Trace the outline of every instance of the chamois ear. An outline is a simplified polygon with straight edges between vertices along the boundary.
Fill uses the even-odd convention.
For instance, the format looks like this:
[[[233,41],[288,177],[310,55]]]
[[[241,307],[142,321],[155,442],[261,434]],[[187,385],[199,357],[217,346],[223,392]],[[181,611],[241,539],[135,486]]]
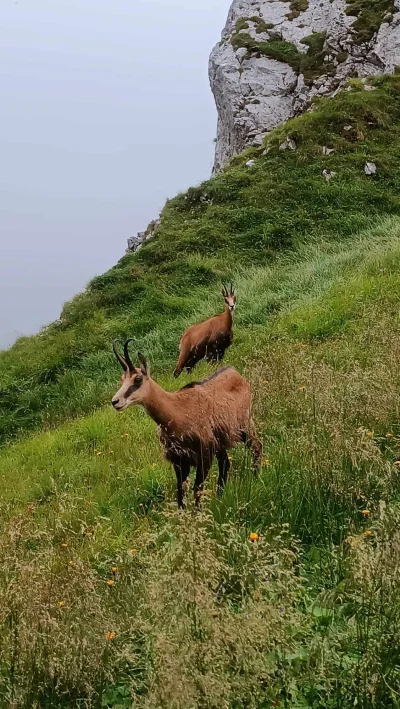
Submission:
[[[145,357],[139,351],[138,354],[138,358],[140,363],[142,374],[145,376],[149,376],[150,372],[150,369],[147,361]]]

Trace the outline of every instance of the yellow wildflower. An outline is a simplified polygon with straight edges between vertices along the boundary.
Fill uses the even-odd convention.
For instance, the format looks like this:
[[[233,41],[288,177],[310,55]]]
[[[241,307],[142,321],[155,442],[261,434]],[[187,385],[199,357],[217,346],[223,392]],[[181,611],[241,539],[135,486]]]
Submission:
[[[65,606],[65,602],[63,601],[59,601],[58,605],[60,608]]]
[[[370,530],[366,530],[365,532],[365,536],[367,537],[371,537],[373,534],[374,533]]]
[[[306,391],[306,387],[304,386],[300,386],[299,389],[300,392],[302,392]]]
[[[253,532],[251,534],[250,532],[249,538],[251,542],[255,542],[259,540],[259,536],[258,533],[254,532]]]
[[[109,453],[111,455],[115,454],[114,453],[114,451],[110,450]]]
[[[108,631],[108,632],[105,633],[105,637],[107,641],[111,641],[112,640],[116,637],[116,634],[117,633]]]
[[[74,564],[73,560],[70,560],[69,562],[69,566],[72,567],[74,566]]]
[[[263,461],[263,465],[266,467],[267,467],[271,464],[270,463],[269,459],[264,459]]]
[[[366,437],[372,438],[373,436],[373,432],[369,431],[368,431],[366,435],[368,436]]]
[[[362,515],[365,517],[368,517],[370,513],[371,512],[367,509],[365,509],[362,511]]]
[[[117,567],[115,566],[114,565],[111,569],[112,573],[115,575],[117,571]]]
[[[391,433],[387,433],[386,436],[386,438],[392,438],[393,436],[393,434]]]
[[[66,549],[68,546],[68,544],[66,543],[62,543],[61,546],[61,548]]]
[[[107,584],[110,588],[111,587],[114,585],[114,581],[113,579],[109,579],[108,581],[107,579]]]
[[[129,553],[132,555],[135,555],[137,552],[137,550],[133,548],[131,548]]]
[[[266,385],[270,384],[269,383],[269,381],[267,380],[263,380],[263,384]]]
[[[97,456],[101,456],[102,454],[101,450],[100,452],[99,450],[97,453]]]

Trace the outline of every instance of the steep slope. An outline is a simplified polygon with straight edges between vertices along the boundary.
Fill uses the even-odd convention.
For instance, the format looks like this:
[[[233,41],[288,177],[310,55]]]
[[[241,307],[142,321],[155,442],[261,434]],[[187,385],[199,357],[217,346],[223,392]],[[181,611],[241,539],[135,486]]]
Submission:
[[[237,157],[226,172],[166,204],[155,238],[90,284],[86,292],[65,306],[61,321],[34,338],[23,339],[1,357],[3,433],[21,437],[0,451],[0,707],[147,709],[260,709],[276,707],[395,709],[399,695],[400,529],[399,466],[393,463],[400,449],[400,316],[400,77],[374,78],[369,92],[361,82],[273,132],[264,146]],[[208,481],[202,513],[176,513],[173,474],[162,458],[154,424],[139,409],[117,415],[106,402],[119,384],[119,371],[108,349],[112,337],[136,334],[152,362],[154,375],[168,390],[177,385],[171,374],[181,327],[218,309],[220,278],[233,277],[239,294],[234,343],[228,360],[248,376],[255,394],[254,415],[265,449],[262,471],[254,478],[244,449],[234,450],[231,480],[221,499],[215,497],[215,470]],[[376,164],[376,174],[365,174],[366,161]],[[195,376],[210,372],[209,366],[202,364]]]
[[[261,265],[273,262],[277,254],[322,237],[334,240],[348,237],[380,215],[399,214],[400,138],[400,77],[372,80],[370,92],[359,81],[332,100],[320,100],[314,111],[271,133],[266,156],[263,148],[237,160],[226,172],[167,203],[155,236],[136,254],[128,254],[109,272],[93,280],[85,292],[66,305],[59,321],[37,336],[19,340],[13,348],[0,354],[0,439],[4,441],[16,434],[42,426],[53,425],[70,417],[93,410],[109,399],[114,383],[114,370],[110,344],[114,337],[135,336],[150,356],[156,373],[172,370],[177,356],[177,343],[183,327],[190,321],[199,302],[215,293],[212,308],[219,308],[220,282],[250,265]],[[377,165],[376,175],[367,176],[364,170],[367,160]],[[297,150],[281,150],[289,137]],[[329,182],[322,176],[323,170],[337,173]],[[254,167],[246,167],[246,160],[255,158]],[[323,155],[324,146],[335,152]]]
[[[215,97],[219,117],[214,170],[218,172],[232,157],[249,145],[260,144],[264,136],[280,123],[306,110],[315,96],[331,95],[350,77],[361,77],[393,72],[400,64],[400,0],[293,0],[286,2],[279,0],[233,0],[221,40],[211,53],[209,70],[211,87]]]
[[[189,709],[240,706],[244,696],[246,707],[307,706],[322,709],[334,705],[349,709],[357,698],[363,707],[388,707],[400,687],[397,667],[399,595],[399,472],[392,464],[400,443],[399,376],[400,218],[386,219],[343,244],[327,242],[311,245],[269,267],[248,268],[237,279],[242,311],[231,361],[247,373],[256,393],[256,420],[267,450],[261,475],[254,479],[242,450],[234,453],[232,479],[221,501],[215,499],[215,474],[209,481],[202,514],[175,514],[173,475],[161,458],[154,425],[139,410],[120,417],[109,408],[9,447],[0,454],[1,527],[0,534],[0,702],[17,707],[132,707]],[[260,535],[257,542],[248,542],[249,532]],[[171,388],[173,379],[161,380]]]

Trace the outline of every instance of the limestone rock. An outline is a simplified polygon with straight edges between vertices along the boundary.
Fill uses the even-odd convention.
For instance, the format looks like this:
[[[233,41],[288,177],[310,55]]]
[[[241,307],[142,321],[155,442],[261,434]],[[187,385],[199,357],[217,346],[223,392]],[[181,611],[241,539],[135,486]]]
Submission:
[[[209,67],[210,82],[218,110],[217,140],[214,170],[219,172],[231,157],[250,145],[260,145],[265,135],[278,124],[308,109],[314,97],[334,95],[350,76],[366,77],[383,73],[392,73],[400,63],[400,0],[394,0],[395,13],[383,17],[379,31],[367,42],[361,42],[353,26],[356,18],[346,14],[346,0],[308,0],[308,8],[298,13],[291,11],[291,2],[280,0],[233,0],[221,41],[211,52]],[[311,71],[309,66],[304,70],[302,57],[307,54],[311,55],[313,62]],[[322,45],[318,47],[302,40],[311,37]]]
[[[366,175],[368,176],[376,174],[377,170],[377,166],[372,162],[366,162],[364,169]]]
[[[325,169],[324,169],[322,173],[323,176],[326,181],[329,182],[337,173],[334,171],[329,171]]]
[[[296,150],[296,143],[288,136],[285,141],[281,144],[280,143],[279,149],[282,151],[288,150],[288,149],[293,151]]]
[[[143,243],[153,237],[160,223],[160,218],[152,221],[144,232],[138,232],[136,236],[128,238],[127,243],[128,247],[125,253],[130,253],[138,251],[142,247]]]

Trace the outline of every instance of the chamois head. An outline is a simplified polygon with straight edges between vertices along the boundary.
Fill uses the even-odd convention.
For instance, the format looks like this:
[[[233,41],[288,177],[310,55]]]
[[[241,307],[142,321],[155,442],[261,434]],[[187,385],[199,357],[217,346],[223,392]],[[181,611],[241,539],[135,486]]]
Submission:
[[[237,299],[234,291],[233,284],[231,283],[229,291],[228,290],[225,285],[223,286],[222,293],[226,305],[232,313],[235,310],[236,306],[236,301]]]
[[[122,385],[111,401],[113,406],[117,411],[123,410],[134,404],[141,404],[146,397],[148,391],[150,379],[150,372],[148,364],[144,356],[140,352],[138,355],[140,366],[139,368],[134,367],[130,358],[128,349],[132,338],[125,342],[123,347],[124,357],[117,351],[117,344],[121,341],[117,340],[113,340],[113,350],[115,355],[123,370],[121,378]]]

